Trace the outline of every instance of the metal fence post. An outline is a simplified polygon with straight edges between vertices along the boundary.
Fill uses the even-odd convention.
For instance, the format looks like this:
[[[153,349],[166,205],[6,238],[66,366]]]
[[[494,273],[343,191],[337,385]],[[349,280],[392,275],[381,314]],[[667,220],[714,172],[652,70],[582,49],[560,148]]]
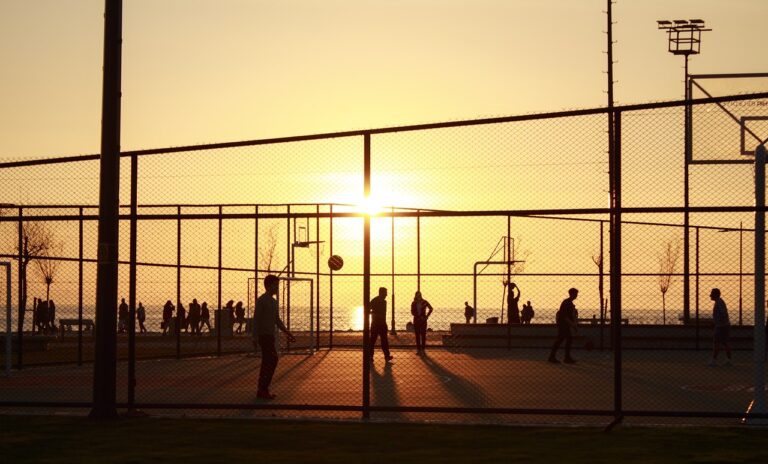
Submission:
[[[370,342],[370,321],[368,315],[368,310],[370,298],[371,256],[371,218],[365,211],[364,216],[363,265],[363,313],[364,317],[363,332],[363,345],[362,349],[363,373],[362,419],[370,419],[370,368],[369,351],[373,354],[369,346]],[[371,157],[370,134],[364,134],[364,197],[366,200],[370,197],[371,183]]]
[[[219,205],[218,212],[218,265],[217,269],[218,273],[217,285],[218,305],[218,310],[215,311],[216,319],[217,351],[217,356],[221,356],[222,352],[222,238],[223,220],[222,216],[223,212],[223,207]]]
[[[130,213],[130,232],[129,255],[129,315],[128,338],[128,383],[127,387],[128,397],[128,411],[133,410],[135,401],[135,391],[136,379],[135,375],[136,361],[136,316],[137,258],[137,194],[138,172],[138,158],[135,153],[131,157]]]
[[[755,304],[754,327],[754,349],[753,353],[754,365],[754,399],[749,412],[762,414],[766,413],[765,370],[766,344],[765,301],[765,208],[766,204],[765,195],[765,174],[766,152],[765,144],[756,148],[755,159],[755,259]]]
[[[83,269],[84,255],[83,251],[84,235],[84,228],[83,209],[82,206],[79,210],[79,228],[78,237],[78,286],[78,349],[77,360],[78,366],[82,366],[83,356],[83,329],[82,325],[83,321]]]
[[[17,369],[20,370],[23,368],[23,329],[25,314],[24,314],[26,302],[25,287],[24,283],[25,279],[25,269],[23,251],[23,207],[18,207],[18,262],[18,300],[19,304],[18,311],[18,332],[17,337],[18,341],[17,360]]]
[[[181,354],[181,326],[183,322],[179,317],[182,303],[181,300],[181,239],[182,241],[181,232],[181,207],[177,206],[177,256],[176,269],[177,273],[176,280],[176,298],[177,302],[175,322],[176,320],[176,358],[180,360]]]
[[[333,313],[334,308],[333,305],[333,291],[334,287],[333,282],[334,270],[330,267],[329,278],[329,317],[330,321],[329,326],[329,349],[333,349],[333,333],[334,329],[333,318],[334,314]],[[333,256],[333,206],[331,203],[329,211],[329,254]]]
[[[614,116],[614,142],[610,160],[611,222],[610,251],[611,323],[614,359],[614,420],[612,425],[618,424],[623,419],[622,396],[622,357],[621,330],[622,308],[621,287],[622,283],[621,236],[621,121],[622,112],[616,112]]]
[[[6,376],[10,377],[11,373],[12,341],[12,316],[11,293],[11,262],[4,262],[0,264],[6,268],[6,323],[5,346],[5,366]]]
[[[695,228],[695,242],[696,246],[695,255],[695,270],[696,274],[695,281],[695,319],[696,317],[695,326],[695,349],[700,350],[700,333],[699,302],[699,291],[700,293],[699,284],[699,274],[700,270],[699,266],[700,262],[699,258],[699,249],[700,229],[697,225]]]
[[[396,311],[395,288],[395,218],[394,216],[395,210],[394,206],[391,209],[392,214],[391,221],[391,285],[391,333],[396,335],[395,315]]]
[[[316,204],[316,211],[317,215],[315,219],[316,225],[316,285],[316,321],[315,319],[316,330],[315,334],[316,340],[316,350],[320,350],[320,248],[321,244],[320,239],[320,221],[319,217],[320,211],[320,205]],[[308,235],[307,240],[309,241],[310,237]]]

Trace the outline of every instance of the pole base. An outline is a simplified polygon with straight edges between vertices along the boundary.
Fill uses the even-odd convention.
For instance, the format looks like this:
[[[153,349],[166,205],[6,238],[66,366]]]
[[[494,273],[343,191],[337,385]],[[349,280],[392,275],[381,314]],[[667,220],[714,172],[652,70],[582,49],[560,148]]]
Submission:
[[[753,399],[750,403],[744,416],[741,420],[741,425],[758,426],[768,426],[768,418],[758,417],[751,417],[751,413],[759,413],[755,409],[755,402]]]

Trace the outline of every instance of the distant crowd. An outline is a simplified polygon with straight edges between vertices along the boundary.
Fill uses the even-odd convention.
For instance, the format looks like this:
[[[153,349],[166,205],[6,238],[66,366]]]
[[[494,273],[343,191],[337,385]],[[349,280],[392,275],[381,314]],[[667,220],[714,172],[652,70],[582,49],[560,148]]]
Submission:
[[[162,312],[162,320],[159,325],[163,335],[174,334],[174,330],[195,335],[201,335],[204,327],[208,333],[212,332],[210,311],[206,302],[198,303],[198,299],[193,299],[188,306],[188,310],[180,303],[176,306],[169,300],[164,304]],[[246,325],[245,309],[241,300],[235,304],[234,300],[229,300],[222,310],[224,320],[232,321],[232,330],[236,333],[244,333]],[[118,333],[127,333],[129,324],[129,307],[123,297],[118,308]],[[147,333],[145,324],[146,318],[146,309],[140,301],[136,310],[136,319],[139,325],[139,333]]]

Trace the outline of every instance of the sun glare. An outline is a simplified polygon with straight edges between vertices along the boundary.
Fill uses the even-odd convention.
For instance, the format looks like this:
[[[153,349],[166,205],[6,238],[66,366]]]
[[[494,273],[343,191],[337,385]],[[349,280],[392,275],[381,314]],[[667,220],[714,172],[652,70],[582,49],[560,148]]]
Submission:
[[[352,330],[363,330],[364,326],[364,312],[362,306],[358,306],[352,309],[351,314],[350,320],[352,324]]]
[[[359,210],[365,213],[369,216],[376,216],[384,211],[384,207],[383,202],[379,199],[373,197],[365,198],[358,203]]]

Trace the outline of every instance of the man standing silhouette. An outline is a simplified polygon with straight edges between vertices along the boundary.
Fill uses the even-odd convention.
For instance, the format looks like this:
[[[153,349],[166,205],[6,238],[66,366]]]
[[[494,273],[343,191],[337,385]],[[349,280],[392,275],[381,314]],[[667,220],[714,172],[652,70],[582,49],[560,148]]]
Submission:
[[[386,321],[386,310],[387,304],[386,299],[388,290],[384,287],[380,287],[378,296],[373,298],[369,303],[368,312],[371,316],[370,335],[370,340],[368,356],[372,359],[377,337],[381,338],[381,347],[386,361],[391,361],[393,358],[390,353],[388,339],[388,327]]]
[[[556,340],[552,347],[548,362],[558,364],[559,362],[556,357],[556,353],[559,348],[561,343],[565,340],[565,354],[564,363],[572,364],[576,362],[570,355],[570,351],[572,342],[572,338],[577,329],[576,309],[573,301],[578,297],[578,290],[572,287],[569,291],[569,297],[562,302],[559,310],[556,315],[556,321],[558,332]]]
[[[731,350],[729,344],[729,333],[730,323],[726,305],[724,301],[721,297],[721,291],[717,288],[712,288],[710,295],[710,299],[714,301],[713,312],[713,322],[714,326],[712,358],[709,364],[710,368],[717,366],[716,360],[721,346],[725,349],[727,359],[725,365],[731,365]]]
[[[276,327],[285,333],[289,341],[294,342],[295,338],[287,329],[279,317],[279,311],[278,304],[275,298],[279,290],[279,278],[271,274],[265,277],[264,284],[266,292],[257,299],[254,314],[254,335],[262,352],[262,356],[258,383],[257,398],[266,399],[272,399],[276,396],[268,390],[278,363],[278,358],[276,348]]]

